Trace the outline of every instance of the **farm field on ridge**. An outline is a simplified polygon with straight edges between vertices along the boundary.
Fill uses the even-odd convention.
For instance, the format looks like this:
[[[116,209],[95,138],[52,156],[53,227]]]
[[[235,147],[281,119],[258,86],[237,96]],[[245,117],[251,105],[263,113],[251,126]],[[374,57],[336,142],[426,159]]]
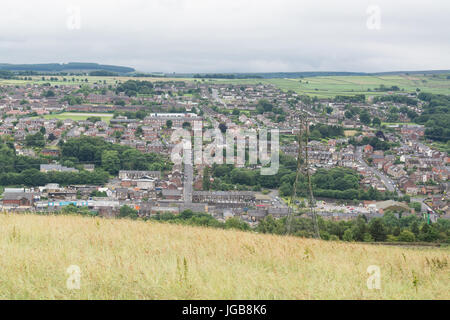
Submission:
[[[273,84],[284,90],[292,90],[300,94],[304,94],[321,98],[330,98],[339,95],[349,95],[364,94],[367,96],[374,96],[386,94],[386,92],[373,91],[381,85],[388,87],[396,86],[406,91],[398,91],[393,93],[410,92],[414,92],[418,87],[421,91],[439,94],[450,94],[450,79],[446,79],[444,74],[438,77],[422,76],[416,75],[412,76],[400,75],[388,75],[386,76],[337,76],[311,77],[299,79],[243,79],[221,80],[223,79],[212,80],[221,83],[245,84],[266,83]]]
[[[124,82],[128,80],[135,80],[155,82],[158,81],[193,81],[193,78],[184,78],[152,77],[141,77],[119,76],[62,76],[56,75],[54,76],[48,75],[44,77],[47,79],[42,81],[42,76],[31,76],[32,80],[1,79],[0,80],[0,85],[20,85],[33,84],[40,85],[45,83],[49,83],[52,85],[64,85],[77,86],[85,84],[92,84],[96,83],[103,84],[105,80],[107,84],[115,84],[120,82]],[[56,81],[51,81],[47,80],[51,77],[59,79]],[[71,81],[63,81],[64,77],[65,78]],[[74,82],[71,80],[73,79],[77,80]],[[88,82],[85,82],[85,79],[88,79]]]
[[[364,94],[367,96],[374,96],[386,94],[387,92],[373,91],[381,85],[388,87],[396,86],[406,91],[398,91],[392,93],[410,92],[414,92],[418,87],[421,91],[438,94],[450,94],[450,79],[447,79],[446,73],[435,77],[428,75],[390,75],[374,76],[370,75],[364,76],[322,76],[291,79],[287,78],[261,79],[204,79],[206,83],[254,84],[260,83],[267,84],[272,84],[283,90],[292,90],[300,94],[304,94],[321,98],[329,98],[338,95],[349,95]],[[131,80],[148,81],[152,82],[161,81],[203,81],[202,79],[188,78],[144,77],[108,76],[104,77],[94,76],[68,76],[65,78],[70,79],[74,78],[80,80],[75,82],[69,81],[62,81],[63,76],[55,76],[59,80],[50,82],[47,80],[43,81],[40,77],[34,76],[32,81],[24,80],[0,80],[0,84],[19,85],[49,83],[53,85],[77,85],[99,83],[114,84]],[[88,78],[88,83],[83,81]]]

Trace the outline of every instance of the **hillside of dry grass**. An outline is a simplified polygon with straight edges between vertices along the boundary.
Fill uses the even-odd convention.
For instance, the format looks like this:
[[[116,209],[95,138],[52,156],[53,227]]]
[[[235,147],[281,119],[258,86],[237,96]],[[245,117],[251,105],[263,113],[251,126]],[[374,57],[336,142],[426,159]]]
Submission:
[[[449,299],[449,248],[407,248],[367,245],[258,234],[234,231],[125,220],[113,220],[72,216],[49,216],[0,214],[0,299],[420,299]],[[368,290],[366,282],[369,276],[366,269],[371,265],[379,266],[381,271],[381,289]],[[66,284],[69,277],[66,269],[72,265],[80,266],[80,289],[69,290]]]

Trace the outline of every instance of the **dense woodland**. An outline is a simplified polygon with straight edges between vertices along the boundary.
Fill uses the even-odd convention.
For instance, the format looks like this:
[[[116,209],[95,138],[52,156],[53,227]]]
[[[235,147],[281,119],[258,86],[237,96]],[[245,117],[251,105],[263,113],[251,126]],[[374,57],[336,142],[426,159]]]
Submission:
[[[119,170],[150,170],[155,171],[166,170],[170,170],[172,164],[167,159],[160,155],[153,153],[145,154],[133,148],[105,142],[102,138],[86,137],[70,139],[66,142],[60,143],[61,151],[61,158],[42,157],[36,158],[24,156],[19,156],[15,154],[14,145],[10,142],[0,142],[0,185],[6,186],[13,185],[40,186],[51,182],[63,185],[76,184],[93,184],[102,185],[107,182],[111,175],[116,175]],[[80,172],[52,172],[44,173],[39,171],[40,164],[44,164],[51,163],[52,160],[57,160],[65,166],[77,168]],[[83,164],[94,164],[96,168],[93,173],[83,170]]]
[[[337,221],[325,220],[319,217],[318,222],[321,238],[325,240],[334,240],[374,242],[439,242],[450,243],[450,221],[445,219],[440,219],[435,223],[429,223],[423,219],[413,215],[408,215],[400,216],[391,212],[386,212],[382,218],[374,218],[368,221],[363,215],[354,220],[344,221]],[[257,231],[263,233],[282,234],[286,234],[287,230],[287,218],[275,219],[268,215],[257,227]],[[314,231],[312,219],[299,217],[292,218],[290,229],[293,235],[304,237],[313,237]]]
[[[310,126],[309,131],[310,129],[310,133],[309,138],[312,140],[317,140],[331,138],[340,138],[344,137],[344,130],[342,126],[332,125],[321,124],[319,123],[320,124],[315,124]]]
[[[426,128],[425,133],[425,137],[437,141],[446,142],[450,140],[450,96],[425,93],[420,93],[418,98],[424,102],[422,114],[414,119],[414,122],[425,125]]]
[[[60,144],[61,150],[61,159],[64,164],[71,161],[75,164],[81,163],[92,163],[100,166],[111,174],[116,175],[119,170],[139,170],[162,171],[171,169],[171,164],[161,155],[154,153],[143,153],[134,148],[126,146],[110,143],[105,141],[101,138],[83,136],[83,137],[71,139]]]
[[[296,174],[297,164],[295,158],[280,153],[280,167],[277,174],[270,176],[261,175],[259,170],[255,170],[243,168],[236,168],[232,165],[224,164],[221,165],[213,164],[212,168],[205,170],[203,188],[207,190],[233,190],[236,188],[239,190],[251,190],[258,191],[262,188],[273,189],[279,189],[280,196],[291,196]],[[346,168],[334,168],[330,169],[320,169],[312,175],[312,185],[314,196],[321,197],[349,200],[377,200],[398,199],[397,193],[386,192],[382,193],[372,188],[365,190],[358,184],[362,177],[356,171]],[[307,179],[305,175],[300,174],[298,183],[297,196],[302,197],[306,197],[306,190],[308,190]],[[213,183],[209,182],[209,176],[214,178]]]

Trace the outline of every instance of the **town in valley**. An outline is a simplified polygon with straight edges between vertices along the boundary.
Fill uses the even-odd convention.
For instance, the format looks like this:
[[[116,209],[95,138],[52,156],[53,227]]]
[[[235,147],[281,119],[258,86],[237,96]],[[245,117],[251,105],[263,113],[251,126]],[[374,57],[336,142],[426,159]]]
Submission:
[[[46,214],[77,213],[108,218],[163,219],[196,215],[232,226],[254,228],[269,221],[284,219],[291,215],[308,218],[311,210],[323,221],[351,221],[363,217],[367,221],[382,217],[388,212],[398,218],[412,215],[428,223],[450,218],[448,191],[449,161],[449,147],[448,110],[450,103],[448,95],[429,93],[424,89],[406,90],[399,85],[380,85],[366,90],[366,94],[338,94],[333,96],[301,92],[278,85],[277,81],[224,79],[219,76],[195,75],[191,77],[134,76],[122,77],[111,75],[99,76],[95,73],[11,74],[6,72],[0,86],[0,176],[1,210],[8,212],[33,212]],[[175,130],[184,129],[192,135],[195,123],[201,123],[202,130],[219,129],[223,134],[228,130],[279,130],[279,169],[273,176],[260,175],[261,163],[250,163],[247,155],[244,163],[173,163],[170,159],[176,144],[171,138]],[[314,203],[310,203],[305,172],[300,175],[296,195],[292,195],[299,153],[299,134],[307,131],[308,172],[311,176]],[[401,75],[410,78],[450,81],[447,74]],[[290,79],[301,89],[315,77]],[[211,142],[204,140],[202,146],[205,151]],[[322,237],[334,238],[325,232]]]

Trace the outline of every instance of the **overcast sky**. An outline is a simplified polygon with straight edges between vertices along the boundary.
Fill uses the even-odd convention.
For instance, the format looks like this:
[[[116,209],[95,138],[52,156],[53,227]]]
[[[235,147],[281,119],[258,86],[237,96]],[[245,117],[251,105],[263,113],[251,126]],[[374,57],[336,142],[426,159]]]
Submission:
[[[147,72],[236,72],[355,71],[372,72],[402,70],[450,69],[450,0],[389,0],[339,0],[157,0],[1,0],[0,21],[0,63],[94,62],[128,66]]]

